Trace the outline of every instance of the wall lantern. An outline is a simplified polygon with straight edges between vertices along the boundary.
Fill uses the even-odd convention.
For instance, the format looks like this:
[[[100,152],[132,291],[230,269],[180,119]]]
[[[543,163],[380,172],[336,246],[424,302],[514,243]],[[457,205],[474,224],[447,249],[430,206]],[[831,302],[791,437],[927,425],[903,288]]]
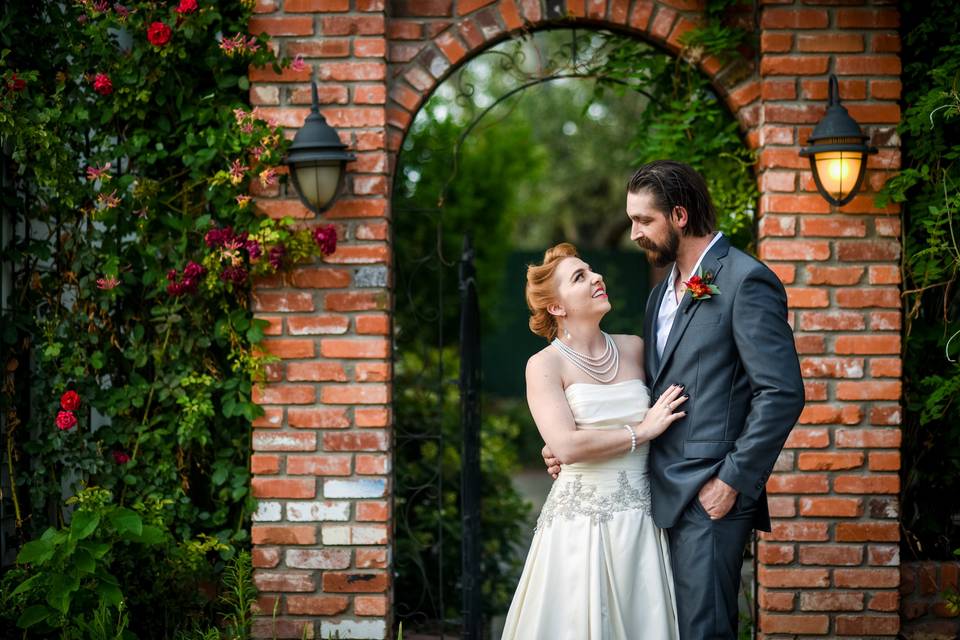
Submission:
[[[816,126],[807,141],[808,146],[801,149],[800,155],[809,158],[815,182],[820,194],[832,205],[843,206],[852,200],[859,190],[865,174],[868,154],[877,153],[877,149],[866,144],[867,136],[863,134],[858,124],[840,103],[837,77],[831,73],[829,80],[829,105],[825,115]]]
[[[314,213],[319,214],[329,209],[335,201],[344,177],[346,163],[357,159],[341,141],[336,131],[326,121],[319,111],[317,84],[312,82],[312,103],[311,112],[296,135],[288,151],[286,160],[294,186],[303,204]]]

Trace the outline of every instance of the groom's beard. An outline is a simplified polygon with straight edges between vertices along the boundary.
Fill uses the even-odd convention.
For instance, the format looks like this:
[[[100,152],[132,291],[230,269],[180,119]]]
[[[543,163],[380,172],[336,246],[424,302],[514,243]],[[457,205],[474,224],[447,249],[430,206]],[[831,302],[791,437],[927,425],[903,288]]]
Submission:
[[[651,241],[646,238],[635,240],[636,244],[645,252],[649,261],[656,267],[661,268],[666,266],[676,261],[680,240],[680,235],[674,228],[668,228],[668,233],[666,241],[664,245],[660,245]]]

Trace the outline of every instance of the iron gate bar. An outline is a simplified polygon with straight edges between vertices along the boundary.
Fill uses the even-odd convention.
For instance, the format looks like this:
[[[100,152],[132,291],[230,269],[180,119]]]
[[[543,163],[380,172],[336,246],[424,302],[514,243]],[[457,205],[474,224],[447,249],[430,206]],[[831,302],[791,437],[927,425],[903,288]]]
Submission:
[[[480,354],[480,321],[473,248],[470,233],[463,238],[463,250],[459,268],[460,312],[460,393],[462,450],[461,469],[462,577],[463,639],[480,640],[483,624],[482,599],[482,578],[480,566],[481,532],[480,527],[481,481],[480,454],[480,403],[481,381]]]

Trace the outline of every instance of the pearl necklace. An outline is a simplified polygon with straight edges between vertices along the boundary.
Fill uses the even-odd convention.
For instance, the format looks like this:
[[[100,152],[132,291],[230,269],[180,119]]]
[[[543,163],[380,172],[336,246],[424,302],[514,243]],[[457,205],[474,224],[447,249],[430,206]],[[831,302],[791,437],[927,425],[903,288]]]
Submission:
[[[605,384],[610,382],[617,376],[619,368],[619,352],[615,342],[608,333],[602,332],[606,342],[606,347],[603,353],[597,357],[592,357],[581,353],[564,344],[559,338],[555,338],[552,343],[564,357],[588,375],[599,382]]]

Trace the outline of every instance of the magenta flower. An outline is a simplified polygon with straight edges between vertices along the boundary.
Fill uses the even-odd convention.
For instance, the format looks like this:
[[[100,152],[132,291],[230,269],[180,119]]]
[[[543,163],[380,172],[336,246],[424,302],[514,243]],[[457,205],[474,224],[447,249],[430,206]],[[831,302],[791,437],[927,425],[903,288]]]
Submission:
[[[257,240],[247,240],[244,247],[246,250],[250,259],[255,260],[261,256],[262,252],[260,244]]]
[[[246,208],[252,200],[251,196],[247,195],[236,195],[236,201],[238,205],[241,209]]]
[[[301,72],[307,69],[307,66],[303,59],[302,54],[298,54],[294,59],[291,64],[291,70],[297,72]]]
[[[223,269],[220,274],[220,279],[225,282],[229,282],[238,285],[242,284],[248,277],[248,272],[243,266],[235,265],[230,265]]]
[[[116,464],[125,464],[129,462],[131,458],[128,454],[119,450],[115,450],[111,453]]]
[[[168,294],[175,297],[188,293],[193,294],[197,292],[200,278],[206,273],[206,269],[201,265],[193,261],[189,261],[183,271],[182,277],[180,276],[175,268],[168,271],[167,276],[168,284],[166,289]]]
[[[281,243],[271,248],[268,254],[268,261],[275,270],[279,270],[282,266],[284,258],[286,254],[286,247]]]
[[[332,225],[316,226],[313,231],[313,238],[320,249],[322,254],[326,256],[333,254],[336,250],[337,244],[337,235],[335,227]]]

